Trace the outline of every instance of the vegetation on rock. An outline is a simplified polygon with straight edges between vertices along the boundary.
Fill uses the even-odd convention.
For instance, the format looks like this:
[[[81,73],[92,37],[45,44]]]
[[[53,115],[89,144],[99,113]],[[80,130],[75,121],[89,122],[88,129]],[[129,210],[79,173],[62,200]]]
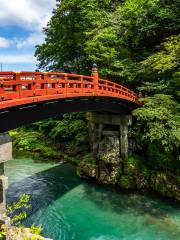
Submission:
[[[28,214],[27,211],[32,207],[29,203],[30,199],[30,196],[26,194],[22,194],[22,195],[18,197],[18,199],[11,204],[12,205],[7,206],[7,211],[9,218],[10,216],[10,221],[6,223],[0,224],[0,239],[6,239],[6,237],[10,240],[44,240],[46,239],[40,236],[40,235],[43,229],[39,226],[32,225],[30,228],[25,228],[23,224],[23,221],[27,218]]]

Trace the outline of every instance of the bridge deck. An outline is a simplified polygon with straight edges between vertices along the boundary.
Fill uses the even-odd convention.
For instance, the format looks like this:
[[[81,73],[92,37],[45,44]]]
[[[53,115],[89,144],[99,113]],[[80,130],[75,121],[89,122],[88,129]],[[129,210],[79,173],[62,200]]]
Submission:
[[[6,109],[12,107],[34,103],[42,102],[50,100],[59,99],[64,99],[80,97],[90,97],[94,96],[101,97],[109,97],[118,99],[122,99],[130,102],[139,104],[137,94],[121,85],[105,80],[99,78],[97,73],[92,76],[88,76],[73,74],[62,73],[52,72],[22,72],[18,73],[14,72],[0,72],[0,110]]]

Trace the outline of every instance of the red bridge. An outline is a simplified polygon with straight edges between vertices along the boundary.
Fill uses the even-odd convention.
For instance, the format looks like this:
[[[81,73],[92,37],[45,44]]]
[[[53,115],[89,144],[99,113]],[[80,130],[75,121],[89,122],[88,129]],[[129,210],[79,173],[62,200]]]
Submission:
[[[99,111],[114,112],[118,113],[123,112],[129,113],[138,106],[138,96],[132,91],[116,83],[105,80],[99,78],[99,77],[95,67],[92,76],[86,76],[74,74],[51,72],[22,72],[18,73],[14,72],[0,72],[0,132],[2,132],[30,123],[50,117],[56,116],[67,112],[90,111]]]

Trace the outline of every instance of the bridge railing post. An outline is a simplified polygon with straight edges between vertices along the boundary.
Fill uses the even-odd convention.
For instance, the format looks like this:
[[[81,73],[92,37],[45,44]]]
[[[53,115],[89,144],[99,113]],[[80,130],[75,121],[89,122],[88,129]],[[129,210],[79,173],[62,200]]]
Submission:
[[[93,64],[92,73],[93,79],[94,87],[95,95],[99,90],[99,76],[97,68],[97,65],[95,64]]]
[[[48,74],[47,73],[43,73],[42,77],[43,83],[41,85],[41,89],[43,89],[45,93],[45,95],[48,95]]]
[[[17,87],[18,90],[19,98],[21,98],[22,86],[21,81],[21,77],[20,73],[16,73],[15,76],[14,76],[17,83],[18,89]]]
[[[81,92],[83,95],[84,91],[83,80],[84,80],[83,75],[80,76],[81,86]]]
[[[65,97],[67,97],[68,87],[68,77],[66,73],[64,74],[65,84]]]
[[[0,83],[0,95],[4,94],[4,88],[2,83]]]

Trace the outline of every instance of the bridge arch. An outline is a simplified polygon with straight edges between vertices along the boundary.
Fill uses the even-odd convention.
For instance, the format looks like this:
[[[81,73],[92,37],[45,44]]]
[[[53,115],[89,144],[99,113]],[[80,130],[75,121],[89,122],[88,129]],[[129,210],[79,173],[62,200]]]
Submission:
[[[130,114],[132,110],[139,105],[137,94],[121,85],[99,78],[96,68],[93,68],[92,76],[52,72],[22,72],[18,73],[14,72],[0,72],[0,131],[1,133],[24,125],[48,118],[57,116],[61,114],[73,112],[82,112],[93,111],[126,114]]]

